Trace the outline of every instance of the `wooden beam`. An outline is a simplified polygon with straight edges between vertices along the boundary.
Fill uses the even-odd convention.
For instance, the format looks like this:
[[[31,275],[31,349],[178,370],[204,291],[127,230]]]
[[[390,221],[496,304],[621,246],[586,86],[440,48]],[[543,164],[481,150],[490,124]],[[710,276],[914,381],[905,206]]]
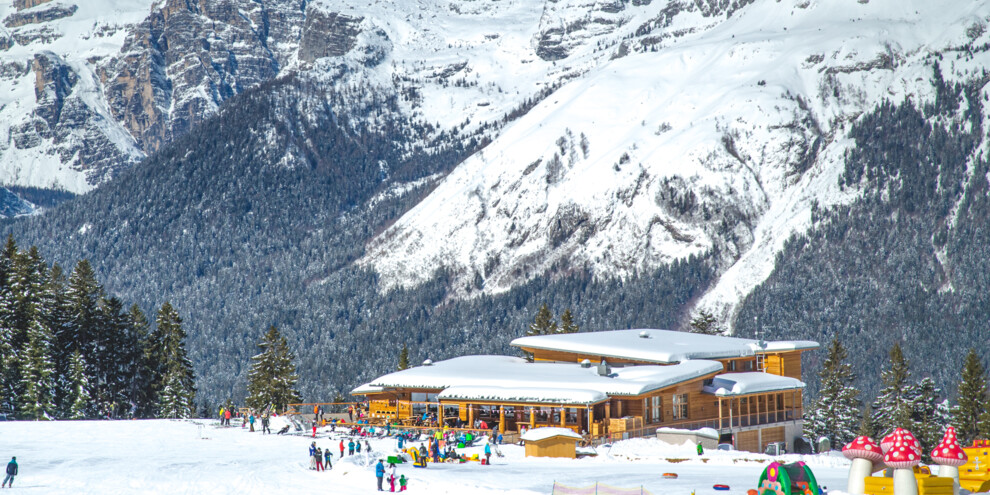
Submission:
[[[719,432],[721,435],[721,431],[723,427],[722,420],[722,400],[719,396],[718,400],[718,404],[719,424]]]
[[[560,426],[563,427],[566,425],[566,408],[562,407],[560,407]]]
[[[499,427],[499,431],[504,434],[506,430],[505,410],[505,406],[500,406]]]

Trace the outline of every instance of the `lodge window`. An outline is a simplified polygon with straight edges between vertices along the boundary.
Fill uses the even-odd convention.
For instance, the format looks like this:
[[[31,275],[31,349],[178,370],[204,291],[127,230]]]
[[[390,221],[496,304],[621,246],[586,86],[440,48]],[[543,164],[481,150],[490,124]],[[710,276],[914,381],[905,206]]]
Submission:
[[[662,414],[662,396],[655,396],[650,398],[650,405],[651,417],[652,421],[656,423],[663,421]]]
[[[688,419],[688,394],[674,394],[672,400],[672,409],[673,419],[677,420],[680,419]]]

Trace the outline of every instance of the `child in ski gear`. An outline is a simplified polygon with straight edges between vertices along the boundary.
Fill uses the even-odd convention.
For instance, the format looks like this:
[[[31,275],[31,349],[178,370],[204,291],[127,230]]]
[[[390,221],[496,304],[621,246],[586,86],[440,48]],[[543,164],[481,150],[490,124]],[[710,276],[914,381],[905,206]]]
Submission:
[[[6,477],[4,478],[3,485],[0,485],[0,488],[5,487],[8,485],[12,488],[12,484],[14,480],[14,478],[18,473],[18,465],[16,462],[16,457],[12,457],[12,460],[8,464],[6,468]]]
[[[396,476],[396,465],[393,463],[389,463],[389,473],[388,480],[390,484],[390,492],[395,492],[395,484],[398,479]]]
[[[408,480],[404,475],[400,475],[399,481],[400,485],[400,492],[406,490],[407,486]]]
[[[318,472],[324,470],[323,460],[324,454],[322,448],[317,447],[315,452],[316,466]]]
[[[277,434],[279,435],[286,434],[289,430],[290,426],[289,425],[285,425],[281,430],[279,430]]]
[[[270,422],[269,416],[266,413],[262,418],[262,428],[263,434],[270,434],[271,432],[269,428]]]
[[[331,461],[332,455],[330,448],[327,448],[324,453],[325,457],[325,470],[327,470],[332,469],[332,465]]]
[[[385,468],[383,464],[383,460],[379,459],[375,469],[377,479],[378,491],[384,491],[382,485],[385,472]]]
[[[354,455],[355,451],[355,443],[353,439],[350,439],[348,443],[348,455],[350,456]]]
[[[703,456],[703,447],[701,443],[699,442],[697,445],[697,455],[701,456],[702,454]]]

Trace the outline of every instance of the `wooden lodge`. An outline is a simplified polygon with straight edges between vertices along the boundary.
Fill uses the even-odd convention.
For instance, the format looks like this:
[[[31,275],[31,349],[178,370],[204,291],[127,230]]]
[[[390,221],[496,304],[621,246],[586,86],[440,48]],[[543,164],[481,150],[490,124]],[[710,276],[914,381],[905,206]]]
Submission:
[[[716,429],[724,441],[733,441],[739,450],[761,451],[769,442],[786,441],[789,448],[802,429],[801,353],[819,347],[811,341],[784,341],[770,342],[660,330],[623,330],[525,337],[514,340],[512,345],[533,355],[534,362],[510,356],[465,356],[391,373],[355,389],[351,394],[367,396],[371,420],[416,425],[433,416],[450,426],[497,428],[507,435],[539,427],[564,427],[593,439],[652,435],[660,427]]]

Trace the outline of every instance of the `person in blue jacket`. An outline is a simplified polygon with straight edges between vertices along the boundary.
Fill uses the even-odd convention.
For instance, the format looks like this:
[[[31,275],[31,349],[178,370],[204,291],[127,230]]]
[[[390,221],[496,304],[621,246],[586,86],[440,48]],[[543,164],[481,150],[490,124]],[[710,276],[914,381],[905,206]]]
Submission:
[[[12,489],[12,485],[14,478],[18,473],[18,465],[16,462],[16,457],[12,457],[12,460],[8,464],[6,470],[6,476],[3,482],[3,486],[0,486],[0,488],[5,487],[9,484]]]
[[[375,469],[377,480],[378,491],[384,491],[382,485],[385,472],[385,468],[383,464],[383,460],[379,459]]]
[[[490,443],[485,443],[484,452],[486,459],[486,464],[490,465],[491,449]]]
[[[400,435],[398,438],[398,449],[401,450],[403,449],[404,443],[404,437]]]
[[[348,455],[354,455],[355,451],[355,442],[351,438],[348,443]]]

